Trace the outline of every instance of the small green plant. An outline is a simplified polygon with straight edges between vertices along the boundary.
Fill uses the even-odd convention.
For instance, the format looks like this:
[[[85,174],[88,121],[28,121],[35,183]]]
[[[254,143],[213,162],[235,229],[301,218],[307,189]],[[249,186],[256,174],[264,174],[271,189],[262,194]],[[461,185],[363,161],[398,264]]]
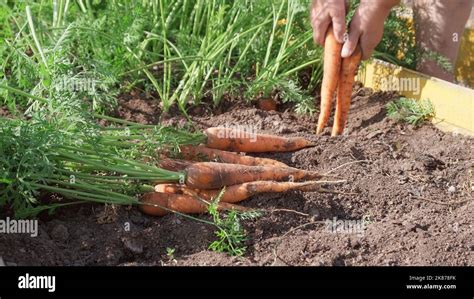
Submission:
[[[279,94],[281,98],[283,103],[290,102],[295,102],[295,112],[302,114],[312,114],[318,110],[315,106],[315,102],[313,97],[303,91],[294,81],[290,80],[285,82],[284,84],[279,85]]]
[[[447,57],[435,51],[432,51],[428,49],[424,49],[421,53],[421,60],[429,60],[433,61],[441,68],[445,71],[448,72],[453,72],[454,68],[452,63],[451,62]]]
[[[220,199],[225,191],[225,187],[207,208],[209,212],[217,229],[215,233],[218,239],[210,244],[209,249],[219,252],[226,252],[234,256],[240,256],[244,254],[246,250],[246,246],[244,244],[246,240],[246,234],[241,224],[241,220],[248,220],[257,218],[262,214],[258,211],[238,212],[234,210],[230,211],[223,218],[217,209]]]
[[[175,259],[174,255],[175,251],[175,248],[171,248],[167,247],[166,250],[166,254],[167,256],[170,260],[174,260]]]
[[[397,121],[406,122],[412,125],[418,126],[422,123],[431,119],[435,114],[434,108],[431,102],[427,99],[418,101],[414,99],[405,98],[401,98],[394,101],[389,102],[386,106],[388,116],[393,119]]]

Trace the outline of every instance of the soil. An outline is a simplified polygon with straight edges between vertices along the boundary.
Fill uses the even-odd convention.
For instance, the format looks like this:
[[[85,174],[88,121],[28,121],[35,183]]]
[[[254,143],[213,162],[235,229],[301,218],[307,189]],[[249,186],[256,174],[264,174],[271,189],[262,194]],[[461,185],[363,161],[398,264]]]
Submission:
[[[389,93],[373,93],[368,89],[361,88],[355,93],[346,135],[335,138],[329,138],[330,125],[324,136],[313,135],[317,116],[303,116],[293,113],[290,105],[280,106],[278,111],[259,110],[252,105],[225,101],[215,110],[205,103],[189,111],[191,119],[201,128],[220,125],[235,126],[250,126],[258,131],[291,136],[303,136],[315,142],[316,146],[295,152],[260,155],[282,161],[294,167],[325,172],[333,170],[329,179],[346,179],[347,183],[327,187],[340,193],[293,192],[255,196],[241,204],[245,206],[264,210],[263,215],[256,219],[243,222],[247,235],[246,252],[241,258],[211,251],[207,247],[215,240],[214,227],[175,215],[170,215],[160,218],[143,215],[134,207],[101,206],[88,204],[60,209],[52,215],[43,214],[39,219],[39,235],[33,238],[28,235],[0,234],[0,256],[7,265],[325,265],[333,266],[372,265],[474,265],[474,230],[473,171],[472,164],[474,139],[440,131],[428,123],[419,128],[397,123],[387,118],[384,104],[395,96]],[[185,119],[176,113],[160,114],[160,107],[148,96],[136,92],[121,98],[117,116],[143,123],[160,123],[177,126],[184,125]],[[341,226],[350,223],[360,224],[353,229]],[[208,215],[199,215],[203,219],[209,219]]]

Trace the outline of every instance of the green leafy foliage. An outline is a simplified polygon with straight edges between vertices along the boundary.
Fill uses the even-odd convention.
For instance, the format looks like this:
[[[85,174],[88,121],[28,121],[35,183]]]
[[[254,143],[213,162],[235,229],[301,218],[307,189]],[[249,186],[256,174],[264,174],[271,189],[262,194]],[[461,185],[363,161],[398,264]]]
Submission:
[[[386,106],[388,116],[393,119],[397,121],[406,122],[412,125],[418,126],[434,117],[435,113],[434,108],[431,102],[427,99],[418,101],[414,99],[402,98],[398,100],[389,102]]]
[[[43,106],[31,113],[29,120],[0,118],[0,199],[0,207],[10,204],[17,217],[31,216],[43,210],[53,208],[70,203],[46,205],[38,200],[40,193],[46,191],[63,195],[65,199],[116,204],[137,204],[136,195],[154,189],[148,185],[158,181],[180,181],[182,174],[165,170],[155,167],[153,158],[147,163],[141,162],[144,156],[155,157],[154,151],[159,147],[176,148],[181,144],[197,144],[202,142],[205,136],[201,134],[195,134],[174,128],[149,125],[141,125],[105,116],[94,115],[116,123],[106,128],[97,125],[93,116],[74,106],[74,102],[53,103],[53,99],[29,96],[41,102]],[[28,94],[10,87],[0,85],[2,89],[24,96]]]
[[[211,203],[208,208],[208,212],[212,216],[213,222],[217,229],[215,233],[218,239],[210,244],[209,249],[219,252],[226,252],[231,255],[240,256],[244,254],[246,249],[245,243],[246,239],[246,234],[244,228],[242,227],[241,220],[248,220],[260,217],[261,213],[257,211],[240,212],[233,210],[230,211],[222,217],[220,212],[217,209],[219,201],[225,191],[225,187],[216,198]]]
[[[175,257],[174,256],[176,250],[174,249],[176,248],[172,248],[168,247],[166,249],[166,253],[167,257],[171,260],[174,260]]]
[[[146,0],[137,2],[121,0],[115,1],[72,1],[58,0],[55,7],[51,1],[0,1],[0,21],[4,24],[0,28],[0,82],[46,98],[56,98],[58,102],[73,99],[98,112],[108,111],[116,107],[116,95],[137,85],[151,93],[160,101],[165,111],[176,104],[185,112],[188,106],[210,98],[217,105],[225,95],[240,95],[243,87],[246,101],[278,93],[283,100],[294,102],[297,112],[308,113],[315,111],[311,96],[322,79],[322,48],[313,45],[311,28],[308,17],[308,0],[251,1],[205,0]],[[400,16],[406,14],[406,8],[393,9],[386,21],[384,35],[373,56],[413,69],[421,59],[432,59],[446,69],[452,68],[447,59],[435,53],[421,52],[416,49],[414,34],[407,19]],[[13,113],[17,108],[30,113],[41,105],[34,100],[20,97],[3,90],[0,96]],[[360,1],[351,1],[352,5],[347,17],[348,23]],[[309,74],[308,82],[301,82],[301,72]],[[30,11],[28,23],[27,6]]]
[[[391,10],[388,17],[385,22],[384,29],[384,33],[381,41],[376,48],[375,57],[385,60],[410,69],[415,69],[418,62],[418,52],[415,41],[415,33],[411,27],[409,19],[400,15],[406,14],[406,9],[402,6]]]
[[[72,98],[79,99],[94,110],[100,112],[112,109],[116,104],[115,96],[128,84],[139,84],[148,91],[156,92],[164,110],[168,110],[175,102],[185,112],[187,106],[210,97],[217,105],[223,96],[244,86],[248,86],[248,99],[254,99],[261,91],[257,86],[269,92],[279,89],[270,82],[292,81],[299,85],[298,72],[308,69],[315,70],[321,69],[321,48],[315,50],[311,39],[311,30],[307,17],[307,2],[300,0],[280,0],[271,2],[246,0],[240,1],[218,0],[204,1],[168,0],[164,1],[148,0],[137,3],[129,1],[67,1],[59,0],[54,8],[50,2],[0,2],[3,8],[0,18],[7,26],[0,28],[0,34],[3,38],[0,47],[3,70],[0,74],[0,80],[9,85],[46,98],[54,97],[64,102]],[[0,95],[13,112],[17,107],[29,112],[40,107],[39,103],[3,91]],[[321,81],[321,71],[311,71],[312,88]],[[297,103],[306,95],[301,89],[296,87],[295,91],[299,96],[289,99]],[[305,108],[299,110],[307,111],[307,101],[302,104]],[[129,82],[121,86],[120,82]]]
[[[421,59],[424,59],[433,61],[444,70],[448,72],[453,72],[454,68],[454,67],[450,60],[445,56],[437,52],[428,50],[425,49],[422,53],[421,55]]]

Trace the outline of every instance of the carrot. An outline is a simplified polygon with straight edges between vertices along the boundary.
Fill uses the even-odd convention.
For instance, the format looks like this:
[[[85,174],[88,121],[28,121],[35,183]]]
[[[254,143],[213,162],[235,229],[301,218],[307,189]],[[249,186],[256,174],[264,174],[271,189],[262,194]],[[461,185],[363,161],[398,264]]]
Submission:
[[[184,160],[179,160],[167,158],[161,158],[158,163],[158,167],[162,168],[163,169],[171,171],[181,171],[185,169],[192,164],[192,162]]]
[[[360,63],[362,54],[359,46],[357,46],[353,54],[349,57],[343,59],[339,79],[339,84],[337,92],[337,102],[335,114],[334,122],[332,130],[332,136],[336,136],[342,134],[347,120],[351,102],[352,89],[359,63]]]
[[[152,192],[142,194],[141,201],[142,204],[139,207],[142,212],[149,215],[158,216],[163,216],[172,212],[173,211],[188,214],[194,214],[205,213],[208,208],[208,204],[201,200],[192,196],[183,194],[175,194]],[[218,210],[233,210],[246,211],[250,209],[222,202],[218,202]]]
[[[307,192],[316,191],[320,191],[320,185],[317,181],[299,182],[286,182],[264,181],[255,181],[226,187],[225,191],[220,200],[221,202],[236,203],[249,198],[254,195],[264,193],[275,193],[286,192],[292,190],[299,190]],[[206,200],[211,200],[216,198],[219,194],[221,190],[217,189],[207,190],[192,189],[184,185],[174,184],[159,184],[155,186],[155,191],[165,193],[195,195]]]
[[[285,152],[298,150],[306,147],[313,146],[313,144],[304,138],[298,137],[286,137],[288,138],[273,135],[252,133],[242,130],[218,127],[205,129],[204,133],[208,136],[206,146],[210,148],[238,152]]]
[[[210,162],[198,162],[187,167],[184,171],[186,175],[185,182],[187,186],[196,189],[217,189],[222,187],[235,185],[247,182],[260,181],[276,181],[307,180],[316,179],[322,177],[319,173],[312,171],[307,171],[289,167],[261,166],[251,166],[234,164]]]
[[[276,111],[277,109],[277,104],[275,100],[271,98],[262,98],[258,100],[258,108],[262,110],[269,111]]]
[[[188,160],[194,160],[203,161],[203,159],[209,161],[213,161],[233,164],[237,164],[253,166],[260,165],[270,165],[283,167],[287,167],[287,165],[281,162],[271,159],[263,158],[259,158],[237,154],[237,153],[225,151],[214,149],[209,148],[203,145],[195,146],[185,145],[180,147],[181,152],[184,158]]]
[[[323,130],[330,116],[333,98],[335,92],[337,87],[341,65],[341,56],[342,44],[338,43],[335,37],[331,26],[329,26],[326,35],[324,49],[324,55],[323,76],[321,92],[321,105],[316,134],[320,134]]]
[[[189,194],[191,193],[186,191],[188,190],[190,191],[195,190],[181,184],[171,183],[160,183],[162,184],[157,184],[154,189],[156,190],[154,191],[159,193],[178,194]]]

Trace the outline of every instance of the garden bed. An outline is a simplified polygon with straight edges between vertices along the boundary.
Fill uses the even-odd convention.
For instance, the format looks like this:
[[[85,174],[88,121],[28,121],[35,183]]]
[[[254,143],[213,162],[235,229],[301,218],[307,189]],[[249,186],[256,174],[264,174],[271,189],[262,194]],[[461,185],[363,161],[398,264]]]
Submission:
[[[349,135],[331,139],[327,133],[319,137],[314,135],[316,116],[304,116],[290,112],[290,106],[280,107],[279,111],[263,111],[242,102],[224,101],[214,110],[203,104],[194,107],[190,112],[191,118],[199,128],[221,125],[246,125],[263,132],[292,136],[303,136],[315,142],[317,146],[290,153],[268,154],[262,156],[276,159],[298,168],[326,172],[346,163],[331,174],[349,181],[334,188],[344,194],[291,192],[284,194],[259,195],[243,203],[244,206],[266,210],[260,218],[244,222],[247,233],[246,252],[241,258],[211,251],[207,247],[215,239],[213,227],[175,215],[156,218],[143,215],[134,207],[87,204],[62,208],[51,215],[44,213],[39,216],[39,236],[0,234],[0,257],[9,265],[459,265],[473,265],[474,242],[472,237],[474,205],[472,198],[473,166],[473,138],[441,132],[429,123],[419,128],[397,123],[386,117],[385,104],[396,96],[389,93],[373,93],[368,89],[360,88],[353,102],[348,126]],[[185,117],[173,112],[159,117],[161,108],[143,94],[133,93],[121,96],[118,116],[143,123],[154,122],[177,126],[185,124]],[[361,220],[365,218],[365,229],[356,233],[347,231],[333,232],[328,229],[327,221]]]

